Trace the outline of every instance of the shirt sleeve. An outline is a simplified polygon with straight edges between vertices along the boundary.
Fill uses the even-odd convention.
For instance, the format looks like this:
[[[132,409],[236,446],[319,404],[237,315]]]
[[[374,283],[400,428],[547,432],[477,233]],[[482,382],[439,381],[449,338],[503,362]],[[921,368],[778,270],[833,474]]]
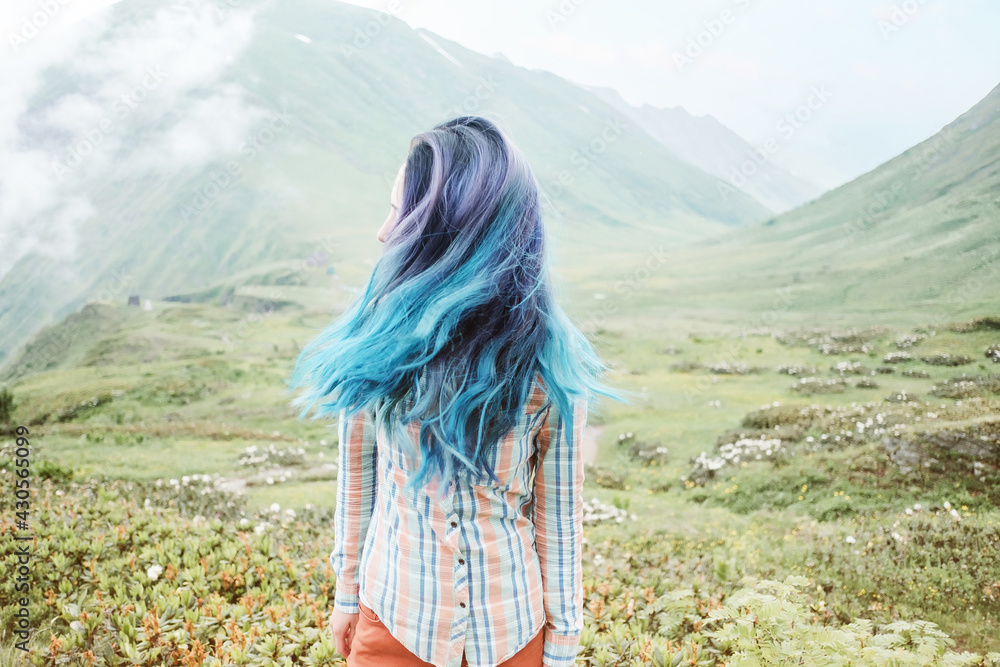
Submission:
[[[377,456],[374,415],[370,410],[361,410],[348,417],[345,410],[341,410],[338,428],[339,442],[336,504],[334,518],[335,546],[330,555],[330,561],[336,576],[334,608],[346,613],[359,613],[359,567],[370,521],[376,504],[376,484]]]
[[[583,490],[584,474],[582,454],[582,439],[587,417],[587,404],[585,398],[576,398],[571,426],[572,444],[566,440],[567,424],[553,401],[538,434],[538,461],[535,472],[533,521],[535,526],[535,546],[540,561],[546,622],[544,628],[543,664],[547,667],[568,667],[574,665],[583,626],[582,551],[583,525]]]

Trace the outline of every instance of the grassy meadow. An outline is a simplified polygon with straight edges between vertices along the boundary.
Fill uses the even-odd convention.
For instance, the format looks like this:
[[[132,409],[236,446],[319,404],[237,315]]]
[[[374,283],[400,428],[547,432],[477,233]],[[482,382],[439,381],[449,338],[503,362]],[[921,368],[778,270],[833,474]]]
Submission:
[[[519,67],[358,7],[320,0],[268,3],[215,3],[247,40],[231,49],[228,33],[203,32],[225,63],[198,63],[211,76],[192,88],[171,77],[72,178],[51,210],[95,210],[74,228],[73,259],[37,252],[20,255],[0,280],[0,530],[0,666],[341,666],[327,627],[336,583],[329,563],[337,474],[337,423],[298,419],[285,384],[301,347],[341,312],[381,256],[375,232],[388,209],[389,188],[412,136],[447,117],[474,112],[496,119],[522,147],[540,182],[557,298],[611,364],[608,382],[630,393],[629,403],[605,401],[589,416],[598,451],[586,471],[585,622],[578,664],[604,665],[1000,665],[1000,197],[1000,86],[935,135],[839,188],[773,218],[756,193],[719,191],[724,181],[678,157],[661,137],[660,110],[651,119],[542,70]],[[68,134],[54,109],[72,95],[97,110],[107,105],[93,82],[119,76],[118,57],[140,43],[178,43],[165,62],[202,53],[198,44],[151,38],[162,2],[114,3],[98,41],[116,63],[102,75],[89,55],[52,67],[23,110],[24,143]],[[225,138],[189,164],[135,162],[136,147],[167,145],[218,92],[236,90],[241,115],[224,114]],[[679,133],[700,154],[716,143],[701,130]],[[153,298],[151,310],[123,305],[135,293]],[[370,42],[349,58],[342,49],[361,34]],[[15,647],[26,625],[28,654]]]
[[[597,328],[590,336],[613,368],[608,381],[633,393],[629,404],[604,401],[589,422],[600,429],[598,454],[586,474],[585,626],[580,665],[784,664],[793,657],[805,664],[996,664],[1000,654],[1000,369],[992,346],[1000,342],[1000,320],[982,318],[933,328],[895,329],[874,326],[838,331],[709,332],[698,323],[675,320],[667,330]],[[293,302],[277,310],[256,310],[250,297],[228,308],[201,303],[156,302],[152,311],[95,303],[40,336],[6,372],[14,403],[11,422],[30,429],[32,503],[28,519],[32,530],[30,662],[13,648],[17,597],[12,577],[0,584],[2,664],[67,665],[343,665],[325,630],[336,582],[329,566],[336,481],[336,423],[295,418],[284,383],[298,350],[331,316]],[[0,532],[13,534],[15,435],[7,435],[1,453],[4,510]],[[3,540],[4,558],[13,558],[14,540]]]

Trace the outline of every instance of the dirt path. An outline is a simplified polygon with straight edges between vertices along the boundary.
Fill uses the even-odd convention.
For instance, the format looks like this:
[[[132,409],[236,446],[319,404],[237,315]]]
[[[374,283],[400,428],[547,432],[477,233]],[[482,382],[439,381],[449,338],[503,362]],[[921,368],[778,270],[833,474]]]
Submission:
[[[583,437],[583,459],[584,463],[592,463],[596,458],[598,447],[598,439],[606,428],[602,425],[596,426],[587,425]]]

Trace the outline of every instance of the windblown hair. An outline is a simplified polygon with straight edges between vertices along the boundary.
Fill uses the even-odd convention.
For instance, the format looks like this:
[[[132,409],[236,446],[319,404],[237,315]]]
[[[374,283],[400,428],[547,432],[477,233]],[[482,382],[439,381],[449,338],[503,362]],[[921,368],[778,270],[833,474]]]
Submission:
[[[344,314],[303,349],[292,372],[291,387],[308,386],[308,391],[293,401],[304,417],[319,398],[326,397],[314,418],[375,409],[378,428],[392,434],[412,457],[420,447],[421,465],[406,486],[411,489],[425,484],[436,471],[445,482],[457,479],[463,469],[473,480],[498,479],[488,463],[498,443],[514,426],[528,399],[536,371],[541,375],[548,398],[558,406],[567,439],[573,436],[573,398],[584,395],[592,405],[595,393],[624,400],[601,383],[600,376],[607,368],[583,333],[574,326],[553,297],[537,181],[521,153],[493,123],[481,117],[459,117],[413,138],[405,166],[402,203],[398,220],[362,293],[350,304]],[[419,419],[420,427],[416,446],[406,425]]]

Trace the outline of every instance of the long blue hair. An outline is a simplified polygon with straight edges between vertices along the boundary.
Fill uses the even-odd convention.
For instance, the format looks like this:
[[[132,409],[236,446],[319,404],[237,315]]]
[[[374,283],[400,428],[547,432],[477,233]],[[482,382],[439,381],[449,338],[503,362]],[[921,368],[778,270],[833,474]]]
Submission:
[[[419,445],[421,464],[406,484],[409,489],[423,486],[437,471],[446,482],[456,479],[463,469],[470,478],[499,480],[489,464],[498,442],[513,428],[528,399],[536,372],[541,376],[547,398],[558,406],[567,439],[573,439],[573,397],[585,396],[591,410],[597,393],[621,401],[623,396],[603,384],[600,377],[608,368],[583,333],[573,324],[554,299],[537,182],[522,154],[493,122],[480,117],[468,116],[447,121],[413,138],[404,169],[402,202],[396,223],[366,285],[341,316],[302,349],[291,375],[291,388],[308,387],[292,404],[303,406],[300,419],[322,398],[314,418],[374,409],[378,428],[390,433],[413,457]],[[406,425],[420,420],[418,445]]]

